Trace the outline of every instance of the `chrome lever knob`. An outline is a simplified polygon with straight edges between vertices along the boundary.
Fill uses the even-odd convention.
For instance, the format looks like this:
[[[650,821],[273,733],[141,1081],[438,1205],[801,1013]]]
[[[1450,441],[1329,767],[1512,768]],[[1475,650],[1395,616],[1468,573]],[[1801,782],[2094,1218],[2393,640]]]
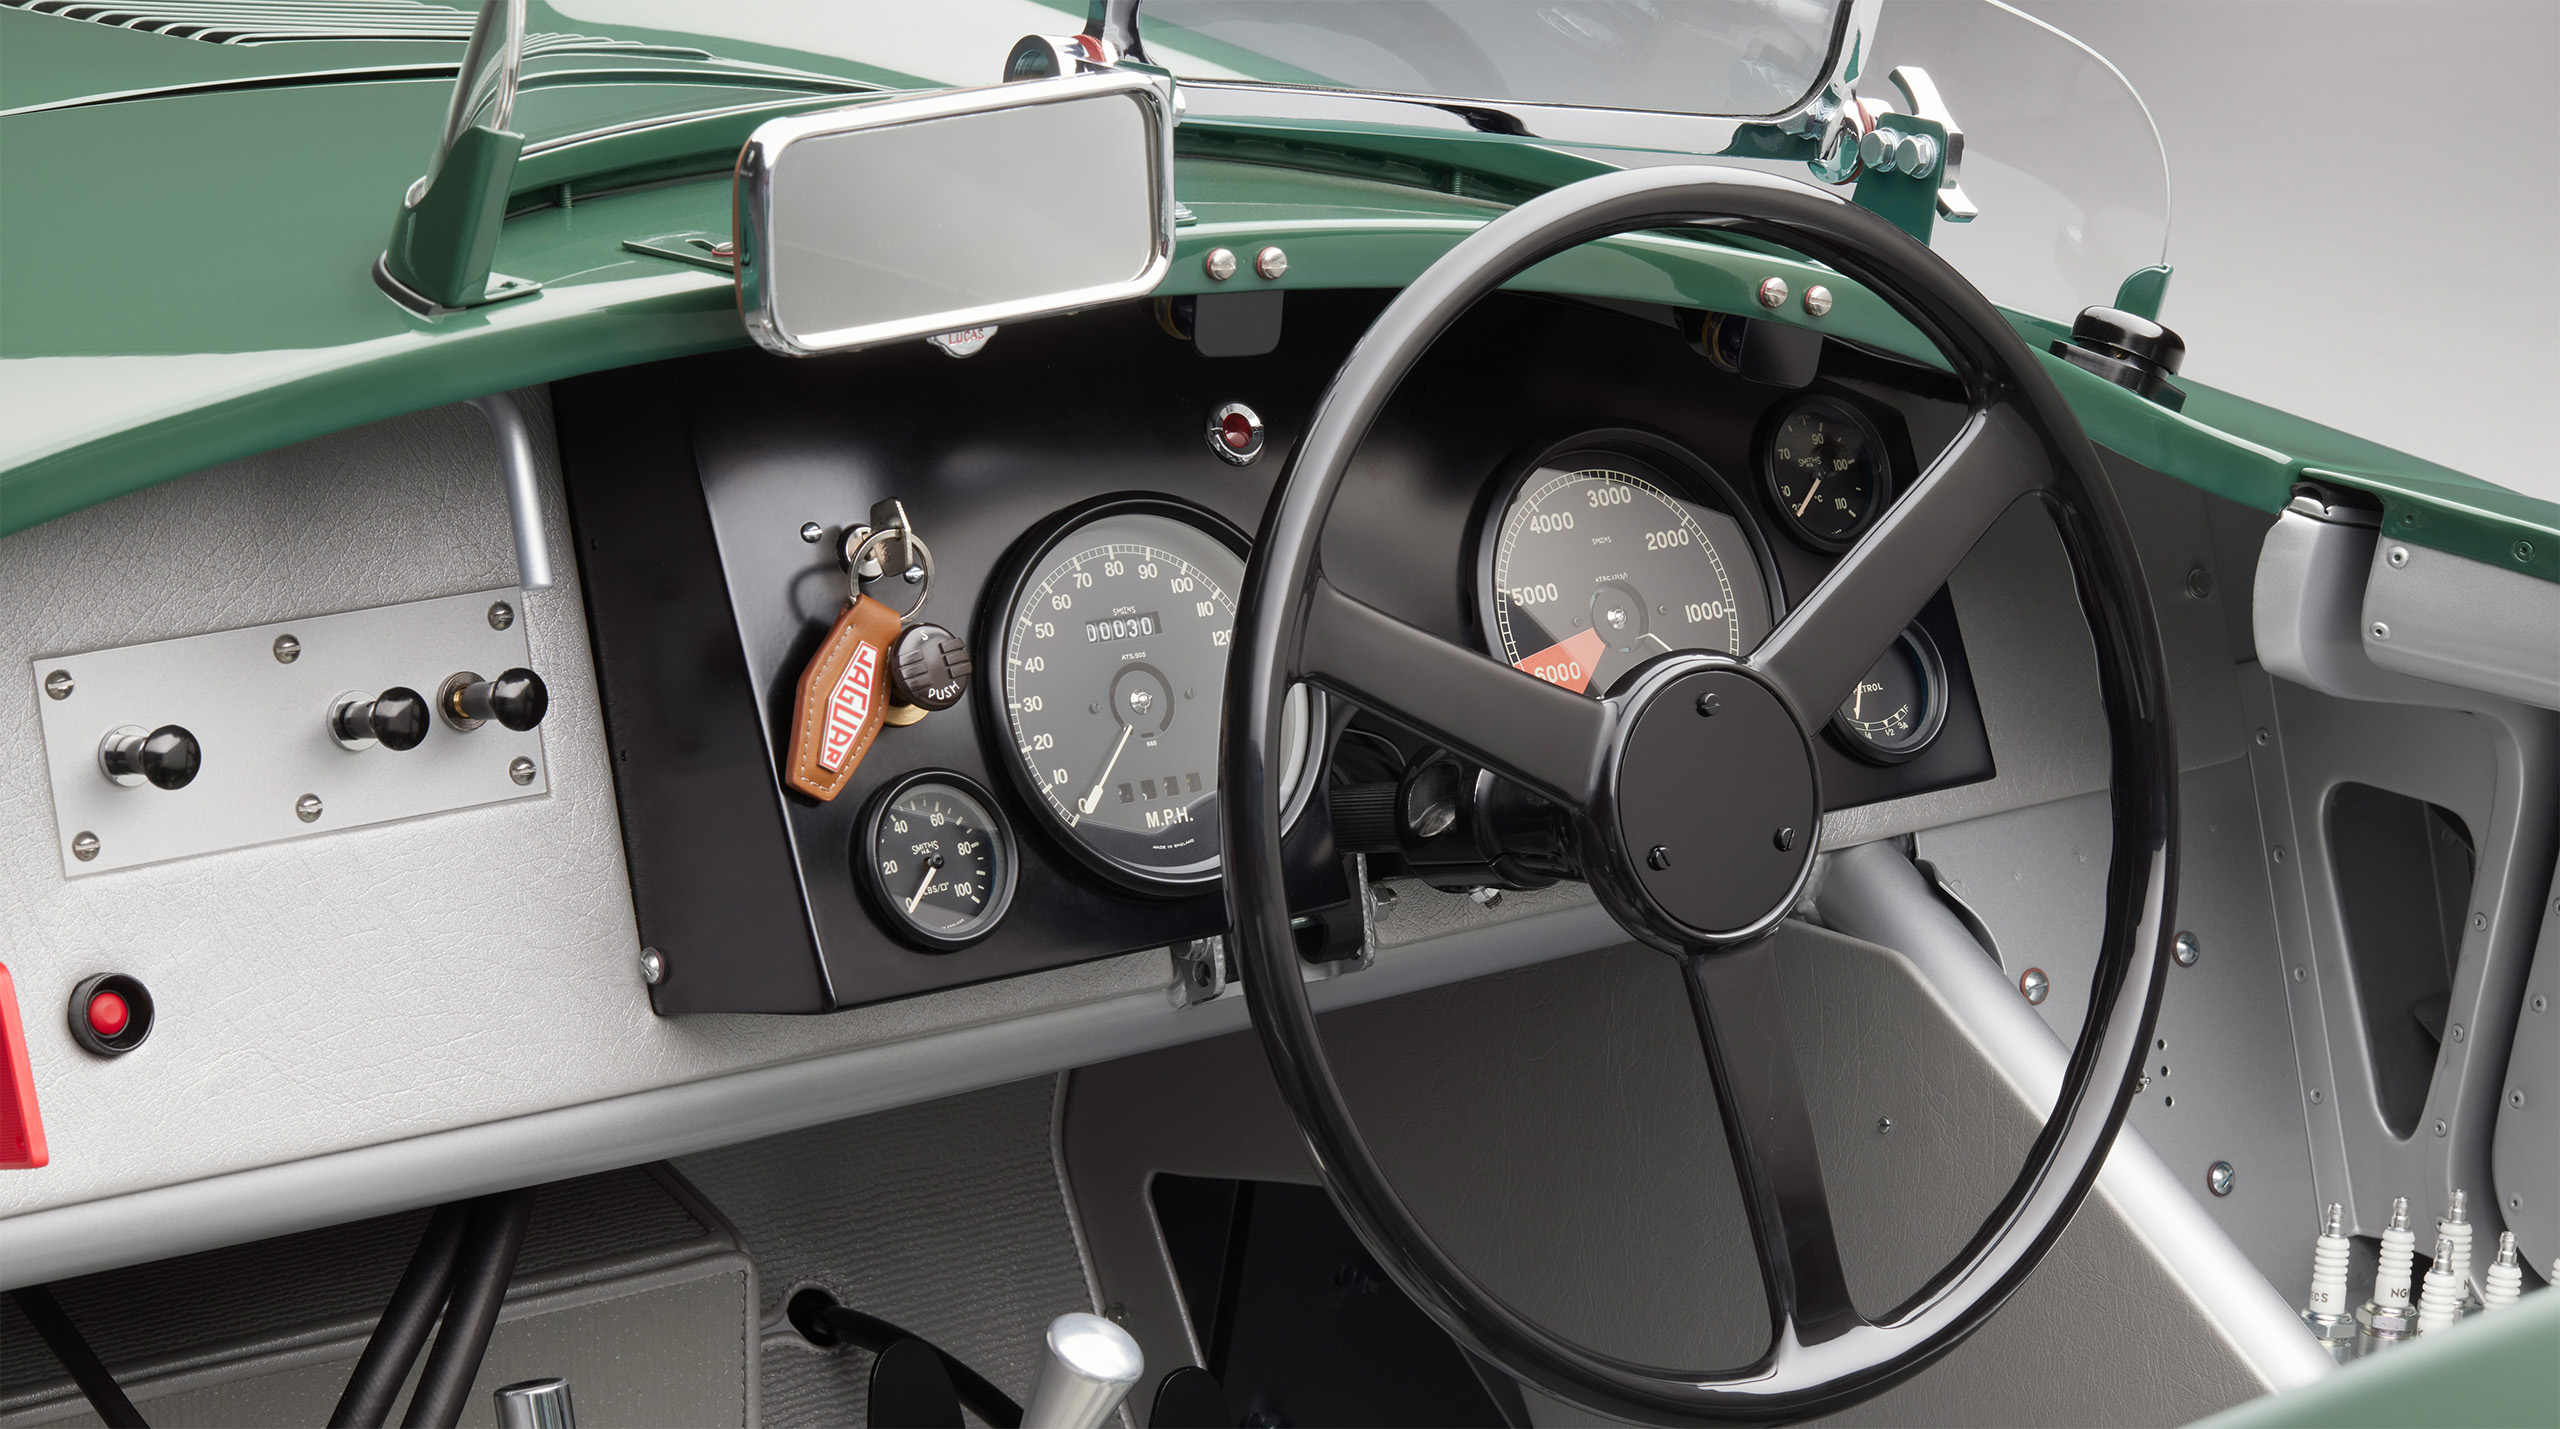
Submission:
[[[328,723],[330,734],[343,748],[360,752],[377,744],[394,751],[411,750],[423,742],[431,724],[430,708],[425,698],[407,687],[393,686],[372,697],[352,692],[339,696],[331,708]]]
[[[120,786],[133,787],[146,782],[163,790],[178,790],[190,783],[199,771],[202,760],[200,744],[191,732],[173,724],[146,731],[137,726],[123,726],[110,731],[100,743],[99,760],[103,776]]]
[[[1119,1325],[1096,1315],[1078,1312],[1063,1315],[1051,1322],[1044,1337],[1041,1367],[1021,1420],[1022,1429],[1097,1429],[1116,1409],[1144,1371],[1143,1353],[1134,1339]]]

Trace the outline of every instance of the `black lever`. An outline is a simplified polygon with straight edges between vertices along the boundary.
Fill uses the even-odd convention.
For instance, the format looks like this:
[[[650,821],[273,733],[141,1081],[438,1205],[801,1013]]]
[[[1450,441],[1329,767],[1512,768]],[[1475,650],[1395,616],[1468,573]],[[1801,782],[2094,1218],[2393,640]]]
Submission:
[[[146,781],[160,789],[173,791],[189,785],[201,767],[201,748],[192,732],[173,724],[146,732],[137,726],[123,726],[109,732],[100,745],[100,764],[105,777],[119,785],[131,787]]]
[[[448,722],[458,730],[469,731],[492,719],[510,731],[525,732],[538,726],[548,709],[548,687],[535,672],[521,667],[504,671],[493,679],[484,680],[475,673],[466,672],[449,678],[440,689],[438,707]]]
[[[358,693],[342,694],[332,707],[328,723],[332,736],[346,749],[361,751],[378,742],[385,748],[399,752],[417,747],[426,737],[431,721],[428,702],[408,687],[393,686],[370,698]]]

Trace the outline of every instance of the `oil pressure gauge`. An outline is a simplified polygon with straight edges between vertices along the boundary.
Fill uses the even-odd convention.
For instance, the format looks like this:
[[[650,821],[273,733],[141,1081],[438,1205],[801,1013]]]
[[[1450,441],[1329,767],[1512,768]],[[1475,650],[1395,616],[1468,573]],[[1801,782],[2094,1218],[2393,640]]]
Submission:
[[[1872,523],[1890,495],[1891,474],[1885,445],[1872,423],[1853,406],[1827,397],[1809,397],[1786,408],[1763,441],[1762,466],[1769,497],[1782,523],[1797,540],[1818,550],[1843,551]]]
[[[953,951],[983,938],[1003,918],[1015,888],[1016,870],[1014,842],[991,798],[974,782],[948,771],[923,771],[900,777],[874,797],[863,819],[854,857],[874,905],[899,937],[928,951]]]
[[[1948,698],[1948,682],[1942,659],[1932,639],[1915,623],[1887,650],[1834,713],[1830,729],[1850,753],[1866,762],[1885,766],[1905,762],[1925,750],[1943,726]]]

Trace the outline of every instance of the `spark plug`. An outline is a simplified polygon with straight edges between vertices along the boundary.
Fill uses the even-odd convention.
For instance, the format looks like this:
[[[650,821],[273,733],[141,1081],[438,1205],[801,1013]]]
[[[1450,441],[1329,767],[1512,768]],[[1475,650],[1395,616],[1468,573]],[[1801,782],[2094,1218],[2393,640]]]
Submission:
[[[2485,1310],[2498,1310],[2513,1306],[2521,1295],[2521,1268],[2515,1236],[2512,1231],[2502,1231],[2493,1259],[2487,1268],[2482,1293],[2482,1300]]]
[[[2459,1289],[2463,1314],[2475,1313],[2481,1304],[2472,1283],[2473,1248],[2472,1228],[2467,1209],[2467,1192],[2457,1189],[2452,1192],[2448,1215],[2437,1220],[2438,1238],[2451,1241],[2453,1254],[2452,1269]]]
[[[2463,1285],[2456,1269],[2456,1247],[2452,1236],[2439,1235],[2431,1266],[2424,1278],[2418,1312],[2418,1331],[2423,1334],[2449,1327],[2462,1316]]]
[[[2361,1327],[2360,1352],[2369,1354],[2396,1345],[2414,1336],[2418,1329],[2411,1299],[2411,1282],[2415,1240],[2410,1228],[2408,1199],[2402,1196],[2393,1200],[2389,1220],[2382,1234],[2373,1296],[2356,1313]]]
[[[2310,1295],[2301,1317],[2333,1359],[2343,1364],[2355,1356],[2357,1324],[2347,1302],[2347,1276],[2350,1246],[2342,1232],[2343,1205],[2335,1202],[2327,1207],[2322,1229],[2315,1241]]]

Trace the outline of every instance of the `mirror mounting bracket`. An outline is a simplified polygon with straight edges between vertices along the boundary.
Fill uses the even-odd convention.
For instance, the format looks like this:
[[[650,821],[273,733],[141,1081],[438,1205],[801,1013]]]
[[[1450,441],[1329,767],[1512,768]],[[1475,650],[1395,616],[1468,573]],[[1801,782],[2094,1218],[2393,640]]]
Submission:
[[[377,286],[411,313],[428,318],[531,294],[541,285],[491,272],[514,169],[526,142],[523,135],[509,130],[525,33],[525,0],[486,0],[466,49],[442,133],[426,174],[409,186],[389,240],[372,269]]]

